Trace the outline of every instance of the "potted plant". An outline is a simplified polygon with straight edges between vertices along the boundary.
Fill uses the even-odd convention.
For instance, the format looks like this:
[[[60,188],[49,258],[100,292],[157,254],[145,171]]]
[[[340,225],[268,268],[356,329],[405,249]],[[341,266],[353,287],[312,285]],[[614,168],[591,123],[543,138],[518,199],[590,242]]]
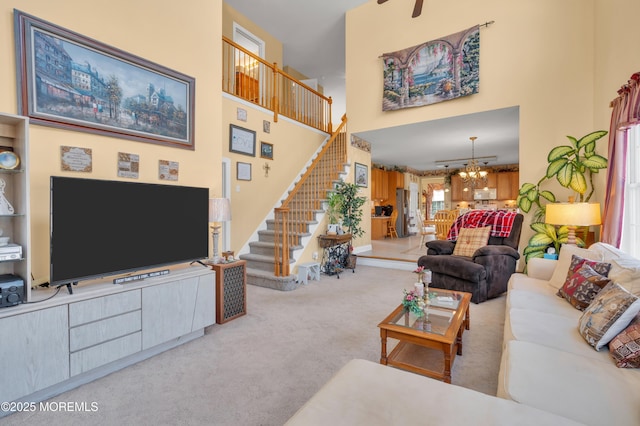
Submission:
[[[557,230],[555,226],[544,223],[545,209],[543,202],[556,202],[556,197],[550,190],[540,188],[545,181],[556,179],[561,186],[572,189],[579,195],[579,202],[588,202],[594,193],[593,175],[608,166],[608,159],[595,153],[596,142],[609,132],[600,130],[588,134],[579,139],[567,135],[571,145],[563,145],[553,148],[548,155],[548,165],[546,173],[536,184],[530,183],[525,183],[520,187],[517,204],[523,212],[528,213],[533,206],[537,207],[531,227],[536,233],[532,236],[523,252],[526,263],[531,258],[544,256],[546,249],[552,245],[558,253],[561,244],[567,242],[568,230],[567,226],[561,226]],[[578,237],[578,245],[584,245],[584,241]]]
[[[337,235],[337,230],[341,227],[340,223],[343,198],[341,195],[336,192],[331,192],[328,196],[327,203],[327,207],[326,211],[328,224],[327,227],[327,235]]]
[[[334,193],[340,196],[341,199],[339,211],[342,217],[342,226],[347,228],[347,232],[354,237],[360,237],[365,233],[361,226],[363,215],[362,207],[365,203],[367,198],[363,196],[358,196],[360,187],[354,183],[347,183],[341,180],[337,185]],[[351,252],[354,250],[350,242],[349,244],[349,252],[346,261],[346,267],[355,271],[355,267],[357,256]]]
[[[339,212],[342,217],[342,226],[347,228],[347,231],[354,237],[360,237],[364,234],[364,230],[361,227],[363,212],[361,208],[365,203],[367,199],[363,196],[358,196],[359,189],[361,188],[354,183],[347,183],[341,180],[336,186],[334,194],[338,195],[340,197]]]

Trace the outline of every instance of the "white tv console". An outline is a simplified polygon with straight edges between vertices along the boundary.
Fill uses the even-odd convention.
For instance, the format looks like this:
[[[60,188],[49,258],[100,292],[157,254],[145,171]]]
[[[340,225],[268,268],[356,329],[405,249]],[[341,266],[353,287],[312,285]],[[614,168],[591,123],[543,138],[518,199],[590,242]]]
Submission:
[[[50,300],[0,309],[0,339],[5,367],[0,374],[0,401],[39,402],[204,335],[204,328],[215,323],[215,272],[201,265],[196,265],[171,270],[170,274],[121,285],[106,281],[73,287],[73,295],[64,288]],[[54,290],[35,290],[32,297],[41,292],[52,295]],[[0,417],[11,413],[0,412]]]

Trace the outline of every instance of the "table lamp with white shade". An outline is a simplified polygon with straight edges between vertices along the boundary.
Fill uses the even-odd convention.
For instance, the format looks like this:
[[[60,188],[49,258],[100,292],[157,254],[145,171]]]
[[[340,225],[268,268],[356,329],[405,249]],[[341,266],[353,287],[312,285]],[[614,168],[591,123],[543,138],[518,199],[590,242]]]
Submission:
[[[213,255],[209,262],[215,264],[220,263],[221,258],[218,254],[219,233],[221,226],[221,222],[231,221],[231,215],[230,200],[226,198],[209,198],[209,222],[214,224],[211,226],[213,242]]]
[[[576,245],[575,231],[577,227],[582,226],[601,225],[600,203],[550,203],[546,205],[545,223],[553,225],[567,225],[569,232],[567,244]]]

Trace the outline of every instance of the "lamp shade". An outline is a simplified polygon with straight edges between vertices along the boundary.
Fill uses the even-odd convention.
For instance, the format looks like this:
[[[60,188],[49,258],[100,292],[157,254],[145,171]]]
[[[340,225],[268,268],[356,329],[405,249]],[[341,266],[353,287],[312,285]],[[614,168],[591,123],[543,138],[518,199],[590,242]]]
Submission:
[[[229,199],[225,198],[209,198],[209,222],[225,222],[231,220],[231,214],[230,203]]]
[[[545,222],[549,224],[556,225],[583,226],[597,225],[601,224],[600,203],[550,203],[546,205]]]

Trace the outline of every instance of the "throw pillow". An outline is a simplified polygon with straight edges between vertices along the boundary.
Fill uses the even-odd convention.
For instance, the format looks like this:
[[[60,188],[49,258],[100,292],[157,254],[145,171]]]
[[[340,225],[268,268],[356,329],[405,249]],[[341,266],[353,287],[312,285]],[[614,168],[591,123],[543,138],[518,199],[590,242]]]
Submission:
[[[596,272],[586,261],[572,276],[568,277],[564,285],[558,292],[558,296],[565,298],[572,306],[579,310],[584,310],[591,302],[601,289],[605,287],[611,280],[607,277]]]
[[[622,287],[614,282],[610,282],[598,293],[591,303],[585,310],[579,320],[578,328],[580,333],[587,342],[597,350],[608,343],[625,328],[640,311],[640,299],[626,290]]]
[[[486,227],[472,228],[464,228],[460,229],[456,243],[454,248],[453,255],[472,257],[475,252],[479,248],[487,245],[491,229],[491,225]]]
[[[574,254],[572,256],[568,271],[567,276],[568,277],[574,273],[582,266],[585,264],[587,264],[593,268],[596,272],[602,275],[607,276],[611,268],[611,264],[606,262],[598,261],[591,260],[587,258],[583,258],[579,256]]]
[[[629,325],[628,327],[615,337],[609,344],[610,353],[616,363],[616,366],[622,368],[640,368],[640,316],[637,316]]]
[[[570,263],[574,254],[586,259],[599,261],[602,260],[602,256],[597,252],[571,245],[564,244],[561,248],[558,260],[552,276],[548,284],[556,289],[560,289],[566,280]]]
[[[640,296],[640,261],[632,257],[626,257],[626,256],[611,260],[612,267],[608,276],[612,279],[611,280],[616,282],[629,291],[637,296]]]

